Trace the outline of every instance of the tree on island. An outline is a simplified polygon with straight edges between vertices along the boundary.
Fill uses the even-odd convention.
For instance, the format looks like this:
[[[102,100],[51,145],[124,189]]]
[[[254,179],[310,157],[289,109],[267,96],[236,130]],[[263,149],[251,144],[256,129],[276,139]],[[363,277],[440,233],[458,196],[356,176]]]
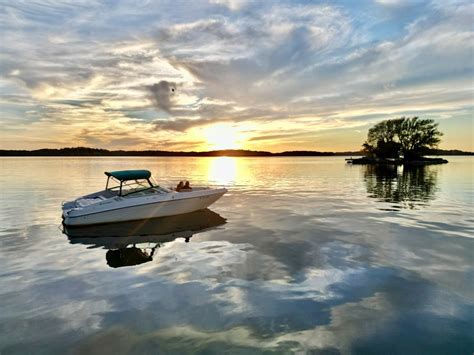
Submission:
[[[430,119],[420,119],[417,117],[408,118],[407,116],[395,119],[382,121],[369,130],[367,140],[363,145],[365,153],[369,156],[382,159],[393,158],[399,158],[402,153],[404,160],[415,160],[420,158],[431,149],[436,148],[439,142],[442,134],[438,129],[438,124]]]

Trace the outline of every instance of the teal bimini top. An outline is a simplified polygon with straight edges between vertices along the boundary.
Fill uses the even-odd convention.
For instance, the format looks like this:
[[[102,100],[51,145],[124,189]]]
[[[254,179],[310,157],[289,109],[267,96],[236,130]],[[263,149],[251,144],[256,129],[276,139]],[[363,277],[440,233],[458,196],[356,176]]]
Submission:
[[[149,179],[151,176],[151,172],[147,170],[122,170],[124,171],[119,171],[105,172],[105,174],[109,177],[113,177],[120,181],[132,180],[145,179]]]

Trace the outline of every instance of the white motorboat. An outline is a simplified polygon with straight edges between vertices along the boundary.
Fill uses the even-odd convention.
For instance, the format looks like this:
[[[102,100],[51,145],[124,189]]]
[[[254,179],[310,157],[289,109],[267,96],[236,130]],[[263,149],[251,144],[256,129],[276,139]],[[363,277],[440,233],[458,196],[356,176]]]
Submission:
[[[105,172],[108,179],[104,190],[80,197],[73,201],[63,203],[62,207],[63,213],[63,223],[67,226],[78,226],[119,222],[153,218],[183,214],[207,208],[227,192],[225,188],[194,187],[177,191],[160,186],[152,179],[150,171],[146,170],[126,170],[122,171]]]

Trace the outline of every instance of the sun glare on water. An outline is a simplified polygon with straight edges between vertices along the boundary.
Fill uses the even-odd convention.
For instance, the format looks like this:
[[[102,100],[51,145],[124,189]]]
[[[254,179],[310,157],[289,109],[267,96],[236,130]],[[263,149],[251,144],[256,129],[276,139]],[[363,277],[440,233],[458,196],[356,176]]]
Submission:
[[[215,184],[222,185],[226,185],[231,183],[236,180],[238,170],[237,166],[237,162],[236,158],[230,157],[217,157],[209,159],[208,172],[208,180]]]

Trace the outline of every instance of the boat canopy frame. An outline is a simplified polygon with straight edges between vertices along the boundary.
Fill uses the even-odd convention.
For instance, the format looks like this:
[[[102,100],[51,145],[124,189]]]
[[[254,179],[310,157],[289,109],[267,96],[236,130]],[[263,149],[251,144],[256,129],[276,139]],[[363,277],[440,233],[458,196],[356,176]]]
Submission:
[[[104,172],[106,176],[110,177],[114,177],[116,179],[120,181],[134,180],[143,179],[149,179],[151,176],[151,172],[148,170],[120,170],[122,171],[118,171]]]
[[[120,186],[113,186],[110,190],[114,188],[119,187],[119,196],[123,196],[122,193],[123,187],[132,185],[134,183],[126,183],[130,181],[135,181],[136,184],[140,184],[137,180],[146,180],[150,186],[149,188],[153,188],[155,187],[151,181],[151,172],[147,170],[124,170],[121,171],[104,172],[107,177],[106,187],[105,190],[109,190],[109,182],[111,178],[117,182]]]

